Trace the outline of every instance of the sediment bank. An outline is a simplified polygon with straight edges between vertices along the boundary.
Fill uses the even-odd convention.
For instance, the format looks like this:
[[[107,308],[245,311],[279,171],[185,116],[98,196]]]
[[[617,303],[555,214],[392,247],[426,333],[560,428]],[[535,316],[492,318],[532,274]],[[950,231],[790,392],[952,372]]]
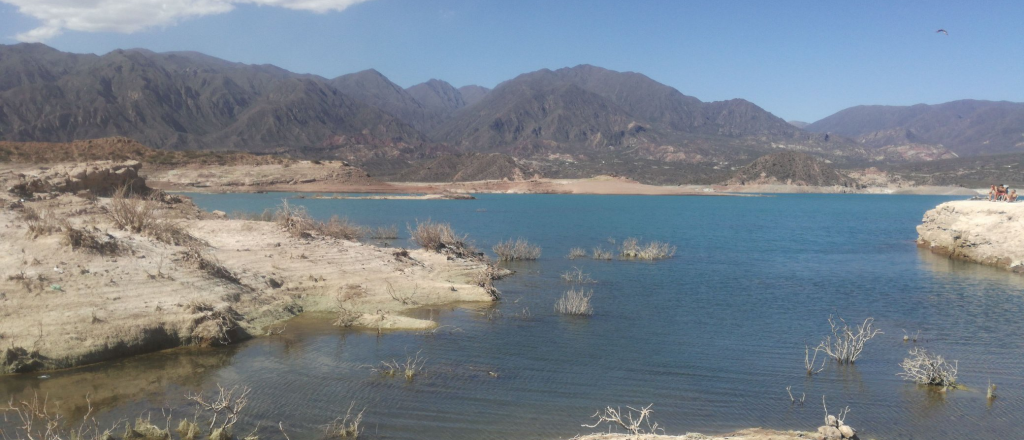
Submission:
[[[917,226],[918,238],[917,242],[919,247],[928,249],[933,253],[951,258],[975,262],[1017,272],[1024,272],[1024,203],[989,202],[990,201],[954,201],[944,203],[925,213],[921,225]]]
[[[434,252],[381,247],[310,232],[297,233],[278,222],[235,220],[200,210],[185,197],[156,193],[131,201],[148,222],[136,230],[120,227],[114,219],[116,200],[88,191],[69,193],[47,187],[45,194],[0,194],[0,348],[0,374],[65,368],[185,345],[221,345],[265,334],[283,321],[305,311],[328,312],[338,316],[343,325],[377,329],[428,329],[436,323],[401,315],[403,309],[468,301],[493,301],[496,297],[490,283],[495,271],[483,260],[451,257]],[[37,177],[23,173],[0,173],[0,185],[6,190]],[[105,164],[108,169],[125,170],[120,164]],[[114,188],[96,188],[96,193],[109,192]],[[124,183],[109,178],[107,186]]]

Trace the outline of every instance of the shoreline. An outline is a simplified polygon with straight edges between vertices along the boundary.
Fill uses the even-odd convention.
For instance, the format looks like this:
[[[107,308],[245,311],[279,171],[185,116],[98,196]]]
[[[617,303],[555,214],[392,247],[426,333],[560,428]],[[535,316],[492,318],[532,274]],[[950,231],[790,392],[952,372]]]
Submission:
[[[991,202],[983,200],[955,201],[943,203],[925,213],[920,224],[917,228],[918,235],[917,244],[919,248],[928,249],[931,253],[953,259],[962,260],[995,267],[1017,273],[1024,273],[1024,223],[1020,219],[1024,218],[1024,203]]]
[[[187,345],[222,346],[264,334],[283,321],[305,312],[323,312],[337,315],[339,326],[385,330],[433,328],[437,323],[403,314],[416,307],[495,301],[499,295],[490,282],[504,275],[487,262],[418,249],[387,248],[355,241],[297,212],[289,215],[286,227],[281,221],[229,220],[223,213],[202,211],[187,198],[158,192],[146,197],[109,198],[79,188],[85,185],[102,194],[129,182],[144,190],[145,186],[134,173],[139,166],[105,162],[70,168],[53,167],[36,176],[10,178],[0,174],[4,189],[29,181],[28,187],[45,189],[22,201],[6,193],[0,195],[0,299],[0,374],[63,369]],[[120,227],[115,217],[133,209],[147,223],[136,230]]]

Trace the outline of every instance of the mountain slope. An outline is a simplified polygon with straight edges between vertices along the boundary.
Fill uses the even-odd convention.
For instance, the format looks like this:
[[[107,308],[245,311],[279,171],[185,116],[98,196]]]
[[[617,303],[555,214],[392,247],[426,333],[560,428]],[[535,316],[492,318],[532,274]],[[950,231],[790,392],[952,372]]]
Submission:
[[[787,151],[770,154],[759,158],[749,165],[738,170],[727,183],[740,185],[787,184],[802,186],[840,186],[854,188],[859,186],[856,180],[837,170],[821,159],[804,153]]]
[[[472,153],[459,155],[445,155],[432,160],[422,162],[396,175],[387,176],[389,180],[398,181],[439,182],[457,181],[510,180],[524,180],[538,174],[536,171],[520,163],[510,156],[499,154],[485,154]]]
[[[455,111],[467,105],[460,91],[447,82],[436,79],[432,79],[424,83],[418,84],[406,89],[406,92],[424,107],[426,111],[430,113],[429,122],[421,126],[423,131],[428,131],[450,118]]]
[[[345,75],[330,80],[329,84],[341,92],[393,115],[416,128],[424,131],[438,124],[441,116],[432,111],[413,97],[404,89],[392,82],[379,72],[373,69]]]
[[[807,130],[821,133],[829,132],[851,137],[867,146],[876,148],[892,145],[919,144],[940,145],[960,155],[988,154],[1020,151],[1024,146],[1024,103],[1000,102],[972,100],[963,100],[934,105],[921,104],[910,106],[859,106],[846,109],[806,126]]]
[[[458,90],[467,106],[474,104],[483,98],[486,94],[490,92],[490,89],[481,86],[473,85],[469,85],[458,88]]]
[[[285,150],[339,145],[334,141],[340,136],[359,144],[387,147],[424,143],[427,139],[412,127],[394,116],[343,94],[318,76],[294,74],[273,66],[256,66],[233,63],[196,53],[155,53],[144,50],[117,50],[101,56],[86,56],[62,53],[39,45],[0,46],[0,72],[13,73],[2,80],[8,88],[0,93],[0,140],[66,142],[75,140],[113,136],[128,136],[146,144],[168,149],[224,149],[254,151]]]
[[[541,157],[564,154],[585,156],[577,159],[592,160],[598,155],[628,155],[640,159],[674,162],[723,162],[751,160],[776,147],[813,151],[836,157],[853,156],[864,157],[860,147],[840,137],[807,133],[747,101],[735,100],[705,103],[640,74],[629,72],[618,72],[586,65],[552,71],[545,69],[525,74],[500,84],[476,103],[455,112],[452,118],[429,133],[434,140],[447,142],[466,150],[503,152],[518,157]]]

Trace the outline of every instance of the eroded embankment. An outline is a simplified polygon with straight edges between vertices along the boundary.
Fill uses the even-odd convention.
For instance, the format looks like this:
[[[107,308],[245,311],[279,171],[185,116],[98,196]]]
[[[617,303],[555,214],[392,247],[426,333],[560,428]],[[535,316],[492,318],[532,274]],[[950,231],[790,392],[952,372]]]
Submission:
[[[3,189],[17,188],[20,194],[0,193],[0,374],[70,367],[183,345],[212,345],[232,343],[267,332],[269,327],[304,311],[329,312],[339,317],[339,324],[384,329],[418,329],[434,327],[434,323],[398,314],[410,308],[466,301],[492,301],[495,297],[490,282],[495,273],[484,261],[451,257],[434,252],[377,247],[337,237],[328,231],[301,227],[311,219],[292,218],[284,222],[232,220],[200,210],[186,198],[155,192],[144,197],[121,198],[95,197],[100,185],[72,194],[51,185],[37,185],[42,193],[20,184],[34,180],[33,176],[0,173]],[[114,217],[125,215],[126,203],[146,220],[126,226]],[[67,182],[78,178],[67,175],[48,175],[46,182]],[[123,185],[131,176],[104,179],[106,185]],[[99,167],[88,173],[113,176]],[[52,174],[56,167],[39,172]],[[64,185],[78,191],[80,185]]]
[[[921,224],[917,228],[919,246],[928,249],[937,254],[1024,273],[1024,204],[981,201],[954,201],[944,203],[925,213]]]

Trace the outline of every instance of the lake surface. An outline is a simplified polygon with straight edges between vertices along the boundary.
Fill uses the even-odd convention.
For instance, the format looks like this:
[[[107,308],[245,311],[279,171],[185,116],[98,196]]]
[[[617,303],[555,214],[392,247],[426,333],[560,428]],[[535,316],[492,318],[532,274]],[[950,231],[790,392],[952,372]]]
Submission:
[[[403,333],[376,334],[335,328],[324,318],[305,316],[291,322],[285,334],[218,349],[184,348],[52,374],[50,378],[0,377],[0,395],[38,392],[64,401],[71,413],[83,411],[81,397],[89,392],[104,421],[148,413],[162,420],[162,407],[189,414],[183,393],[234,385],[250,385],[253,396],[239,431],[247,432],[259,420],[266,438],[277,438],[276,423],[282,420],[292,439],[317,438],[320,426],[343,414],[351,402],[365,408],[366,437],[393,439],[557,439],[595,430],[581,427],[599,407],[654,404],[654,418],[670,435],[688,432],[721,433],[748,427],[815,430],[823,418],[821,399],[825,394],[830,409],[852,408],[847,420],[865,438],[894,439],[972,438],[991,439],[1019,438],[1024,410],[1024,277],[978,265],[950,261],[915,248],[916,228],[926,210],[953,198],[932,196],[784,195],[773,197],[673,197],[550,195],[479,195],[477,200],[288,200],[325,219],[336,213],[368,226],[397,224],[402,236],[393,246],[410,246],[405,225],[419,219],[445,220],[486,249],[500,240],[522,236],[544,248],[540,261],[507,265],[518,273],[496,284],[504,296],[499,303],[420,311],[447,327],[433,334]],[[815,346],[829,330],[827,317],[836,311],[853,323],[871,316],[885,333],[869,341],[860,361],[850,367],[835,366],[809,378],[803,368],[804,345]],[[898,364],[913,344],[903,342],[904,331],[921,334],[917,345],[960,362],[960,381],[970,389],[939,393],[900,380]],[[570,247],[607,248],[629,236],[670,242],[678,248],[675,258],[658,262],[567,260]],[[595,315],[587,320],[554,314],[553,304],[566,288],[559,275],[576,266],[591,274]],[[206,209],[258,211],[276,206],[286,194],[192,195]],[[426,358],[425,373],[411,382],[376,377],[367,366],[417,353]],[[998,398],[988,403],[984,391],[990,380],[998,385]],[[804,405],[790,403],[785,387],[807,396]]]

